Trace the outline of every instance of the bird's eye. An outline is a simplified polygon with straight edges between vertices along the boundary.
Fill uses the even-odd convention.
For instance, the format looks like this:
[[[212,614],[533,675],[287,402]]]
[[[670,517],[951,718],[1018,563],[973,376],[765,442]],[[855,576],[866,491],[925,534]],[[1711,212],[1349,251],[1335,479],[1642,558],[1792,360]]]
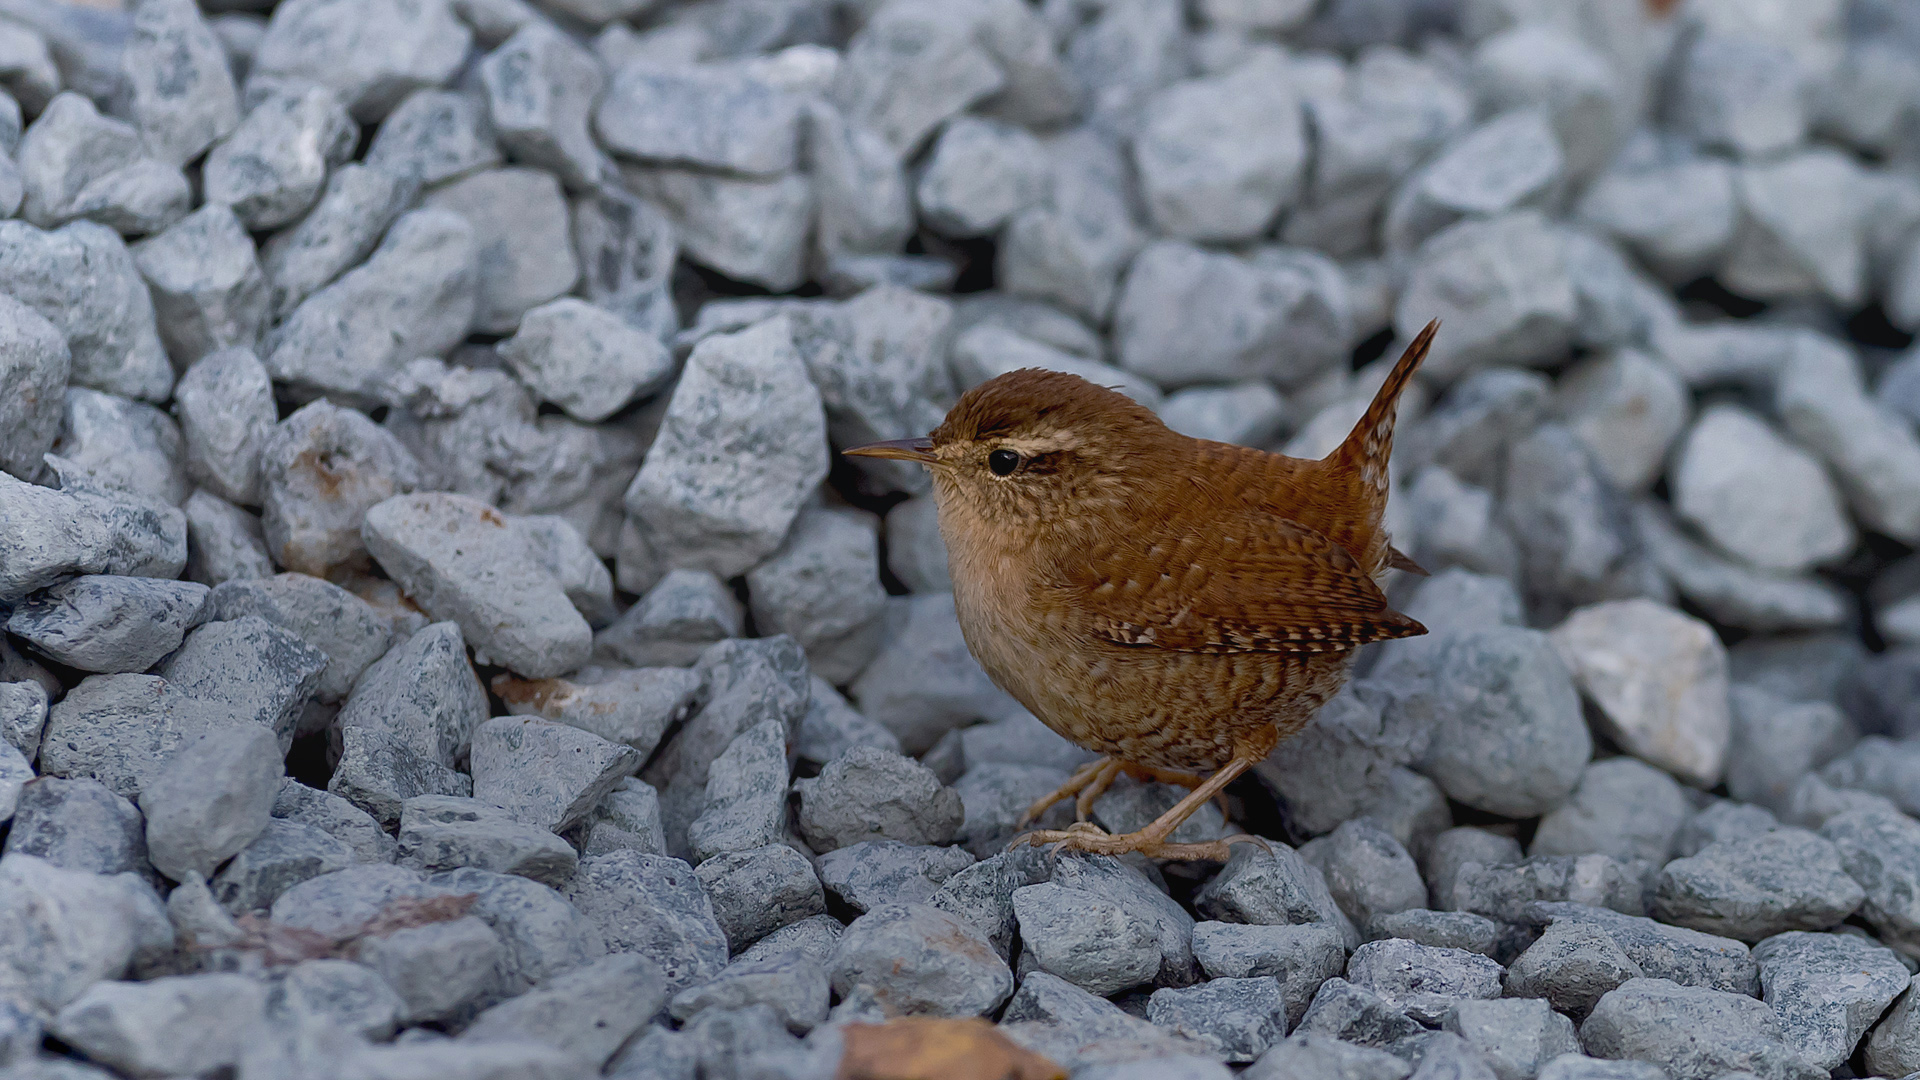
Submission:
[[[1021,458],[1019,454],[1011,450],[1005,449],[997,449],[990,453],[987,460],[989,468],[995,475],[1003,477],[1011,475],[1021,464]]]

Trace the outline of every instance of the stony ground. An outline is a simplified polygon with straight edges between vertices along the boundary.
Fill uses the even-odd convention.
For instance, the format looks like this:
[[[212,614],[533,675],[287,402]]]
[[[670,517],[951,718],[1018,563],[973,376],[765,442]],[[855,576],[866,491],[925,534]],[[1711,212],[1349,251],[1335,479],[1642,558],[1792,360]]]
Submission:
[[[1920,1072],[1920,542],[1920,352],[1899,353],[1920,321],[1920,10],[1902,0],[1593,0],[538,0],[143,0],[129,11],[0,0],[0,1079],[174,1077],[786,1080],[834,1076],[848,1024],[908,1013],[979,1017],[1083,1079],[1800,1080]],[[1018,811],[1087,759],[989,684],[960,641],[925,476],[898,463],[834,459],[835,447],[926,433],[965,387],[1018,366],[1056,367],[1125,389],[1184,432],[1317,456],[1344,434],[1411,330],[1446,321],[1402,423],[1390,520],[1398,544],[1437,573],[1390,589],[1433,633],[1375,649],[1320,719],[1176,838],[1263,833],[1223,867],[1006,851]],[[1107,829],[1138,828],[1180,792],[1127,780],[1093,807]]]

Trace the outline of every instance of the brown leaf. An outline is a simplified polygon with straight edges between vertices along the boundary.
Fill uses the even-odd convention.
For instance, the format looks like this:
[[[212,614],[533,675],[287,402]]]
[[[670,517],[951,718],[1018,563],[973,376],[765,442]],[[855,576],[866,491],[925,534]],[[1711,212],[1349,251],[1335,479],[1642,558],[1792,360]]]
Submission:
[[[837,1080],[1065,1080],[1066,1071],[1054,1063],[1015,1044],[991,1024],[978,1018],[952,1019],[925,1017],[902,1017],[878,1025],[850,1024],[844,1029],[845,1046]]]

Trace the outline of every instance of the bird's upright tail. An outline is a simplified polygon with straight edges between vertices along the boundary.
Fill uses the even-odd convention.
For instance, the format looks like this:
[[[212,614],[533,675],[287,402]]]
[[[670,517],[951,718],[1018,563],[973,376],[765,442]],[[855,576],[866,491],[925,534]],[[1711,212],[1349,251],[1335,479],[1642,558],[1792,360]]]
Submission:
[[[1384,511],[1389,485],[1387,466],[1391,451],[1399,399],[1426,355],[1440,323],[1437,319],[1429,322],[1406,348],[1364,413],[1345,439],[1325,460],[1337,474],[1344,474],[1357,480],[1374,515]]]

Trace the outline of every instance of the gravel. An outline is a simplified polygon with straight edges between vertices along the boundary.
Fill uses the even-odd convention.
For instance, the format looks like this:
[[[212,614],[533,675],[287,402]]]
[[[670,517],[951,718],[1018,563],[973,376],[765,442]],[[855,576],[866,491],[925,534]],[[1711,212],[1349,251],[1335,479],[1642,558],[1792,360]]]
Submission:
[[[1078,1077],[1251,1075],[1255,1080],[1678,1080],[1920,1068],[1909,968],[1920,947],[1915,568],[1899,555],[1920,536],[1920,365],[1886,328],[1920,325],[1920,201],[1909,122],[1920,51],[1883,3],[1560,14],[1523,5],[1212,0],[1085,4],[583,0],[287,0],[234,6],[146,0],[121,10],[14,6],[0,23],[0,822],[0,1063],[23,1075],[810,1076],[834,1073],[846,1023],[906,1012],[985,1017]],[[1435,316],[1446,324],[1403,412],[1387,529],[1434,577],[1381,584],[1430,633],[1357,656],[1353,683],[1177,839],[1260,832],[1223,866],[1007,850],[1022,811],[1091,760],[997,688],[966,648],[927,470],[837,451],[930,432],[971,384],[1028,365],[1119,387],[1191,436],[1318,456],[1350,427],[1403,338]],[[1100,828],[1138,829],[1184,789],[1123,776],[1091,808]]]

